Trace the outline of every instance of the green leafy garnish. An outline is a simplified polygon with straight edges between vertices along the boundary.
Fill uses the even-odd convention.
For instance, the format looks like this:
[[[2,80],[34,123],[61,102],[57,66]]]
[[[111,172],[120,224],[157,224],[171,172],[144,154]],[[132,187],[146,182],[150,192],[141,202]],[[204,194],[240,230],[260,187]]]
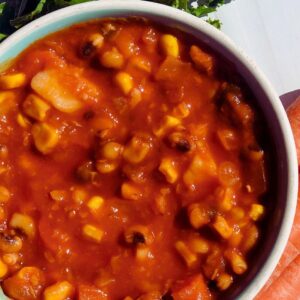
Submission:
[[[54,10],[64,7],[81,3],[89,2],[94,0],[22,0],[20,5],[20,1],[3,0],[0,4],[0,25],[1,29],[0,36],[0,41],[17,29],[31,21]],[[205,17],[210,13],[215,11],[220,5],[224,4],[224,0],[147,0],[153,2],[158,2],[162,4],[168,5],[184,11],[198,17]],[[220,28],[221,24],[219,20],[209,19],[206,19],[206,21],[217,28]],[[35,10],[30,11],[30,8],[36,2]],[[191,1],[193,1],[193,5],[191,5]],[[23,15],[21,15],[25,11]]]
[[[40,0],[40,1],[34,10],[28,14],[22,16],[10,21],[10,24],[17,29],[21,27],[27,23],[31,21],[37,16],[41,13],[47,0]]]

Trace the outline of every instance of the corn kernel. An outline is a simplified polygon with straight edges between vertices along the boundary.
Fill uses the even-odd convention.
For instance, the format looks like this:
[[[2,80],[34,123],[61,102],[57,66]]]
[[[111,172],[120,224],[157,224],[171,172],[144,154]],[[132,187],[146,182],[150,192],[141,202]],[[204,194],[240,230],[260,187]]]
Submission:
[[[107,159],[112,160],[117,159],[122,153],[124,147],[120,144],[115,142],[109,142],[104,145],[103,144],[102,151],[102,156]]]
[[[177,180],[179,175],[177,170],[175,166],[175,162],[168,158],[164,158],[161,162],[159,167],[159,171],[163,174],[165,175],[166,179],[169,183],[175,183]]]
[[[108,68],[118,69],[122,68],[122,67],[124,63],[124,59],[121,53],[115,48],[112,49],[112,50],[104,52],[102,55],[100,60],[102,65]]]
[[[9,224],[12,228],[18,229],[25,233],[29,238],[33,238],[35,236],[35,232],[36,232],[34,220],[29,216],[24,214],[18,213],[14,213],[12,216],[12,217]]]
[[[0,89],[12,89],[21,87],[25,85],[26,83],[26,75],[23,73],[14,73],[16,74],[1,75],[0,78]]]
[[[101,242],[102,239],[104,235],[104,231],[95,226],[88,224],[83,226],[83,235],[89,239],[94,241],[98,243]]]
[[[164,135],[168,129],[170,129],[177,126],[181,124],[181,120],[173,116],[167,115],[166,115],[163,120],[162,124],[161,125],[158,129],[154,130],[154,134],[158,137],[160,137]]]
[[[0,259],[0,279],[1,279],[7,274],[8,270],[8,268],[6,264]]]
[[[138,187],[132,183],[128,182],[126,182],[122,184],[121,189],[121,193],[123,198],[129,200],[138,200],[142,197],[142,193]]]
[[[239,275],[243,274],[247,269],[247,264],[243,257],[237,253],[233,251],[229,257],[232,269],[234,272],[235,273]]]
[[[17,123],[23,128],[28,128],[31,123],[30,122],[23,114],[19,113],[17,115]]]
[[[175,247],[178,252],[182,257],[186,263],[188,267],[191,267],[197,260],[197,256],[192,252],[191,251],[183,241],[178,241],[175,243]]]
[[[223,291],[229,288],[230,285],[232,284],[233,280],[232,276],[226,273],[223,273],[219,275],[217,279],[217,286],[219,290]]]
[[[224,188],[218,187],[215,193],[215,194],[218,205],[219,210],[223,211],[224,212],[231,210],[232,208],[235,196],[233,190],[230,188]]]
[[[134,136],[130,141],[128,145],[127,144],[125,148],[123,154],[124,159],[129,162],[135,164],[142,162],[146,157],[150,151],[151,147],[150,143],[137,136]]]
[[[217,216],[212,226],[224,239],[229,239],[232,234],[233,230],[229,225],[225,219],[225,218],[221,216]]]
[[[105,174],[110,173],[114,171],[118,168],[119,164],[118,162],[114,161],[109,161],[105,159],[101,159],[103,160],[97,160],[96,165],[96,169],[97,169],[99,173]]]
[[[206,254],[209,250],[209,245],[207,241],[202,238],[198,237],[193,237],[189,240],[188,245],[189,247],[194,253],[199,254]]]
[[[44,300],[64,300],[68,299],[73,296],[74,292],[74,287],[67,281],[60,281],[62,282],[57,282],[57,283],[46,288],[44,292]]]
[[[94,196],[88,201],[87,205],[89,209],[93,212],[95,212],[99,210],[103,205],[104,203],[104,199],[102,197],[98,196]]]
[[[37,123],[33,125],[32,130],[32,134],[35,146],[41,153],[46,154],[50,153],[55,147],[58,143],[59,139],[59,136],[57,130],[51,126],[44,123]]]
[[[132,90],[133,86],[133,78],[128,73],[124,72],[118,72],[115,78],[116,83],[125,95],[128,95],[131,90]]]
[[[50,107],[48,104],[39,97],[33,94],[30,94],[25,100],[23,103],[23,109],[26,115],[33,118],[34,119],[39,121],[43,121],[46,117],[48,110],[49,112]]]
[[[242,249],[247,252],[251,249],[253,248],[253,247],[256,243],[259,236],[259,232],[257,227],[253,224],[251,224],[246,228],[242,244]]]
[[[262,216],[264,212],[264,206],[259,204],[253,204],[252,203],[250,212],[249,214],[251,219],[255,221],[259,220]]]
[[[0,186],[0,203],[4,203],[9,201],[11,195],[10,194],[9,190],[5,187],[1,185]]]
[[[235,221],[239,221],[243,219],[245,217],[245,213],[243,209],[240,207],[233,207],[230,212],[231,215]]]
[[[195,203],[190,205],[189,204],[187,211],[190,223],[195,229],[198,229],[207,224],[210,222],[210,218],[207,209],[206,209],[199,204]]]
[[[164,34],[161,38],[161,46],[164,53],[169,56],[178,57],[179,53],[179,46],[177,38],[175,36],[168,34]]]
[[[130,102],[131,108],[133,108],[140,103],[142,99],[142,95],[141,91],[137,88],[135,88],[131,91],[130,96]]]
[[[99,49],[103,46],[104,40],[104,36],[99,33],[96,33],[92,34],[89,38],[89,39],[92,43],[93,46]]]

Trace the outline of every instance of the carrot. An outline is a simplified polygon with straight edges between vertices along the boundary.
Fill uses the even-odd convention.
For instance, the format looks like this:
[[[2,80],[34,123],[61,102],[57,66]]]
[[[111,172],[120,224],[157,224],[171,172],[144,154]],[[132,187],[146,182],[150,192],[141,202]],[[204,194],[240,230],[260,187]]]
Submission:
[[[209,300],[211,299],[211,295],[202,275],[200,274],[198,275],[192,276],[185,280],[177,283],[172,290],[172,295],[174,300]]]
[[[295,140],[297,152],[298,163],[299,165],[300,159],[300,97],[298,97],[294,103],[287,109],[288,117],[291,125]]]
[[[281,276],[276,279],[270,287],[264,290],[257,296],[256,300],[272,299],[281,300],[295,300],[300,299],[299,294],[300,278],[299,274],[300,266],[300,255],[298,255],[288,267],[282,272]]]

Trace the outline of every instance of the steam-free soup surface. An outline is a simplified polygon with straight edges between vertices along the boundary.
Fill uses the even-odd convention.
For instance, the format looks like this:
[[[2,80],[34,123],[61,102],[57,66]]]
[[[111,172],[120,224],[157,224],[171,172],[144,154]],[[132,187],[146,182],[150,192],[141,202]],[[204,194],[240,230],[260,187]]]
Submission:
[[[15,300],[45,299],[50,300],[78,299],[147,300],[188,300],[213,299],[231,287],[235,279],[252,267],[246,256],[254,246],[260,234],[258,222],[266,211],[261,201],[267,190],[266,153],[258,141],[257,115],[237,75],[223,62],[194,39],[178,31],[143,20],[131,19],[114,19],[82,24],[63,30],[34,43],[16,59],[11,67],[0,75],[0,276],[5,294]]]

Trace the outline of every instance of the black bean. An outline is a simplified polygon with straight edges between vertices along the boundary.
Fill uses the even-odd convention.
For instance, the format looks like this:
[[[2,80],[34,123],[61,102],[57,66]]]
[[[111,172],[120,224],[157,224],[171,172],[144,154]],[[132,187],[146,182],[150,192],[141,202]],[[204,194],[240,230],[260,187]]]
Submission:
[[[134,232],[133,237],[133,244],[144,244],[145,242],[145,238],[143,234],[139,232]]]
[[[91,43],[93,42],[87,42],[82,46],[81,51],[81,55],[84,57],[90,57],[93,52],[94,52],[95,48],[95,46]]]

